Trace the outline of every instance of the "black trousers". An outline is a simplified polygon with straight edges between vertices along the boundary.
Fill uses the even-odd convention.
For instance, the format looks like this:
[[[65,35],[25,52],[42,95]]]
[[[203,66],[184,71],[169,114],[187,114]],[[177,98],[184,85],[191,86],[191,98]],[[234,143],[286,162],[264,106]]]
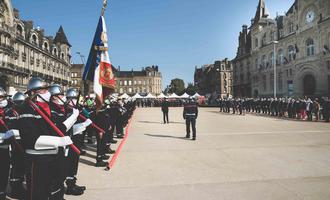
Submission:
[[[186,119],[186,132],[187,136],[190,136],[190,124],[192,128],[193,138],[196,138],[196,118],[191,116],[187,116]]]
[[[109,139],[109,135],[110,135],[109,131],[106,131],[105,134],[101,135],[98,133],[96,133],[97,145],[97,149],[96,156],[97,154],[96,160],[98,161],[102,161],[101,156],[105,154],[106,148],[106,144],[107,142],[105,141]]]
[[[50,196],[50,192],[53,179],[54,175],[54,171],[52,171],[54,164],[55,166],[56,155],[26,155],[25,164],[25,169],[27,184],[28,191],[28,195],[27,200],[45,200],[49,198]]]
[[[8,179],[10,167],[10,162],[9,149],[8,147],[5,149],[0,148],[0,158],[1,162],[0,167],[0,194],[6,191],[6,188],[8,183]]]
[[[163,112],[163,122],[166,123],[166,122],[169,123],[169,121],[168,112]]]
[[[118,136],[119,135],[123,135],[123,120],[122,119],[118,119],[116,123],[116,135]]]
[[[76,176],[78,171],[78,167],[80,155],[76,154],[76,152],[74,152],[70,147],[68,156],[68,160],[67,165],[68,163],[67,170],[67,177],[74,177]],[[77,134],[79,135],[75,135],[71,138],[74,144],[77,148],[81,150],[82,144],[83,144],[82,140],[83,136],[82,134]]]

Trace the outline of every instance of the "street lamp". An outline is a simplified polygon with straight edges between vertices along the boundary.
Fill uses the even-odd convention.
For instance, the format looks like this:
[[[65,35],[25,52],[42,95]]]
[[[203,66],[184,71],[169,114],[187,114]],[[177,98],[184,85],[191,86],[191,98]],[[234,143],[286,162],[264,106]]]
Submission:
[[[276,93],[277,87],[277,83],[276,79],[277,81],[276,68],[276,44],[278,44],[278,41],[273,41],[272,44],[273,42],[274,51],[273,55],[274,55],[273,63],[274,69],[274,97],[275,99],[277,95]]]

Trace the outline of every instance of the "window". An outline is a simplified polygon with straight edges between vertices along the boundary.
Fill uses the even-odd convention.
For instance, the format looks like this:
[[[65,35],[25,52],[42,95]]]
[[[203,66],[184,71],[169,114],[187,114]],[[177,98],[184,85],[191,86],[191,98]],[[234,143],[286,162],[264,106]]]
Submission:
[[[271,52],[269,56],[269,63],[270,61],[269,66],[273,66],[274,62],[274,52]]]
[[[127,86],[127,81],[125,79],[124,84],[124,86]]]
[[[263,55],[262,58],[262,62],[261,60],[262,64],[262,66],[264,69],[267,65],[267,62],[266,55]]]
[[[279,37],[282,38],[284,34],[283,31],[283,29],[280,29],[279,32]]]
[[[288,47],[289,61],[291,61],[295,60],[295,48],[291,45]]]
[[[255,38],[255,48],[259,47],[258,46],[258,38]]]
[[[266,86],[266,75],[263,75],[262,79],[263,85],[263,90],[265,91],[267,89]]]
[[[306,42],[307,52],[307,56],[313,56],[315,53],[314,48],[315,50],[315,47],[313,39],[309,38],[309,40],[308,38]]]
[[[294,32],[294,24],[291,22],[289,22],[288,25],[288,32],[289,34]]]
[[[32,36],[32,42],[33,44],[37,44],[37,37],[34,33]]]
[[[267,40],[266,42],[267,37],[266,33],[265,33],[262,38],[262,46],[265,46],[267,42]]]
[[[284,63],[284,52],[281,48],[278,53],[278,60],[280,65],[283,65]]]
[[[18,35],[21,36],[23,36],[23,29],[21,25],[17,25],[17,30],[16,30]]]
[[[259,62],[257,57],[255,60],[255,65],[256,69],[259,69]]]
[[[48,51],[48,43],[46,42],[44,42],[44,50],[47,51]]]
[[[270,33],[270,40],[273,41],[275,40],[274,33],[272,30]]]
[[[128,82],[129,87],[130,86],[132,85],[132,81],[130,79]]]

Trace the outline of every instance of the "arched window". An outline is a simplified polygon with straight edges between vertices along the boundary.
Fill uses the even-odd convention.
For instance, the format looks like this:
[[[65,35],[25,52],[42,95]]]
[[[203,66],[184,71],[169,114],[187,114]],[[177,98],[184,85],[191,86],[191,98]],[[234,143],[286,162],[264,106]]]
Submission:
[[[48,44],[45,40],[44,45],[44,50],[47,51],[49,50]]]
[[[306,40],[307,54],[307,56],[311,56],[315,55],[315,47],[313,39],[310,38]]]
[[[295,50],[294,46],[290,45],[288,48],[289,61],[291,61],[295,60]]]
[[[53,54],[56,55],[57,55],[57,49],[55,47],[53,50]]]
[[[255,38],[255,48],[259,47],[258,46],[258,38]]]
[[[17,27],[16,33],[20,36],[23,36],[23,30],[22,26],[18,24]]]
[[[284,52],[281,48],[278,52],[278,60],[280,65],[284,64]]]
[[[37,37],[34,33],[32,36],[32,42],[33,44],[37,44]]]
[[[64,53],[61,53],[61,59],[64,59]]]

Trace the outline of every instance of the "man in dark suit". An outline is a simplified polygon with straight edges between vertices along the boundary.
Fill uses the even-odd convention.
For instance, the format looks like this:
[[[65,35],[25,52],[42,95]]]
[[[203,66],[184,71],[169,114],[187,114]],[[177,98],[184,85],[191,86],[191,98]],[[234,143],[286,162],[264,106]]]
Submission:
[[[169,102],[165,99],[167,98],[164,98],[162,103],[161,107],[163,114],[163,120],[165,125],[167,121],[168,124],[169,122],[168,116],[169,108]]]
[[[186,138],[190,138],[190,123],[192,127],[193,137],[192,135],[192,140],[196,140],[196,120],[198,116],[198,106],[197,104],[192,97],[190,97],[188,102],[184,105],[183,116],[183,117],[186,121]]]

